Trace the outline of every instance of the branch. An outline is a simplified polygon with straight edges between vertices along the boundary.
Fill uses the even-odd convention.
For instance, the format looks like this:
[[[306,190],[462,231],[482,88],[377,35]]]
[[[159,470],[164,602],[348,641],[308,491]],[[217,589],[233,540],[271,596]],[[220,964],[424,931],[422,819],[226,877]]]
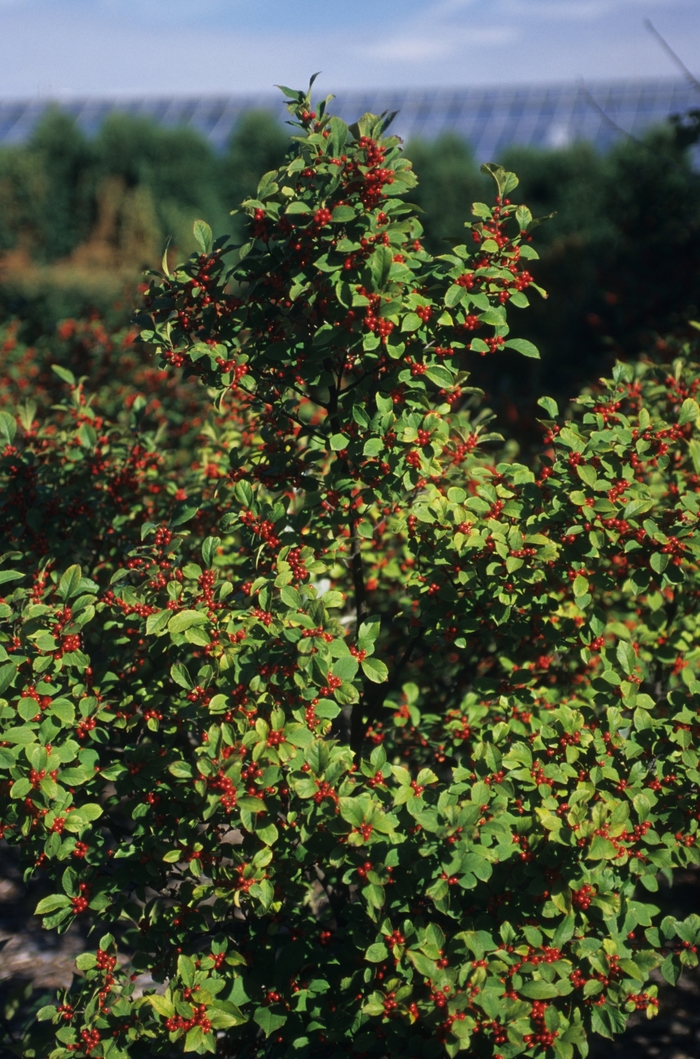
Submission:
[[[681,71],[692,86],[698,91],[700,91],[700,82],[685,65],[677,54],[654,26],[650,19],[644,19],[645,28],[652,34],[663,49],[675,64]]]
[[[656,156],[658,152],[657,148],[650,145],[616,123],[606,112],[593,96],[587,88],[583,79],[581,82],[581,90],[589,102],[598,112],[606,123],[613,129],[640,147]],[[672,158],[668,155],[663,155],[667,162],[675,168],[679,170],[683,168]]]
[[[414,650],[423,637],[425,630],[421,629],[417,636],[408,643],[400,659],[397,663],[388,682],[383,685],[370,684],[366,682],[363,697],[353,708],[351,719],[351,747],[355,753],[359,753],[368,727],[377,716],[389,695],[398,685],[400,677]],[[363,702],[367,704],[367,722],[363,718]]]

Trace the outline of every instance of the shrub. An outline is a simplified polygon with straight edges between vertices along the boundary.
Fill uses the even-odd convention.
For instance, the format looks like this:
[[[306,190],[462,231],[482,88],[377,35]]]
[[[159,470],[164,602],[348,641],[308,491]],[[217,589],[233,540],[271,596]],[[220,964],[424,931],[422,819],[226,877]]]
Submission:
[[[287,92],[298,134],[286,164],[262,178],[255,198],[243,202],[250,240],[234,249],[197,222],[202,253],[151,283],[143,334],[170,373],[199,377],[211,406],[205,423],[174,423],[173,391],[160,408],[137,398],[128,414],[102,409],[64,365],[55,366],[68,394],[55,409],[2,411],[3,656],[0,668],[4,834],[51,889],[37,906],[47,929],[64,931],[77,920],[103,936],[76,961],[82,976],[16,1048],[23,1055],[132,1057],[206,1052],[243,1056],[557,1056],[586,1055],[586,1033],[615,1034],[634,1010],[655,1011],[654,967],[672,982],[696,957],[700,918],[662,917],[654,896],[676,868],[697,863],[697,599],[698,367],[685,347],[671,365],[622,365],[566,417],[544,396],[544,448],[532,469],[488,430],[489,417],[465,370],[473,358],[508,348],[536,357],[534,346],[509,334],[506,309],[528,304],[531,214],[508,201],[516,177],[494,166],[496,205],[476,204],[463,241],[435,259],[422,248],[420,223],[401,196],[416,180],[383,118],[366,115],[350,129],[303,93]]]

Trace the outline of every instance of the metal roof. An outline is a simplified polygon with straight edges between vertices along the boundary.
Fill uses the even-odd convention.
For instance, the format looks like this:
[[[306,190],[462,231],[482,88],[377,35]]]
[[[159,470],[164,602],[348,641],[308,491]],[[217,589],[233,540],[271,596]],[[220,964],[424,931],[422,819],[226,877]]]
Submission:
[[[333,105],[334,112],[350,123],[364,112],[399,111],[393,129],[406,140],[416,137],[431,139],[442,132],[453,131],[470,142],[479,161],[496,158],[504,147],[516,144],[544,147],[564,146],[577,140],[587,140],[603,151],[625,132],[636,136],[651,124],[664,121],[669,115],[700,107],[700,92],[685,80],[643,80],[490,87],[349,91],[339,91]],[[117,99],[70,99],[54,101],[74,118],[87,134],[93,135],[109,112],[118,111],[150,117],[165,126],[187,125],[196,128],[218,149],[222,148],[241,114],[256,107],[270,110],[283,120],[286,115],[279,94],[262,94],[245,96],[184,97]],[[25,141],[51,100],[28,101],[0,102],[0,143],[10,144]]]

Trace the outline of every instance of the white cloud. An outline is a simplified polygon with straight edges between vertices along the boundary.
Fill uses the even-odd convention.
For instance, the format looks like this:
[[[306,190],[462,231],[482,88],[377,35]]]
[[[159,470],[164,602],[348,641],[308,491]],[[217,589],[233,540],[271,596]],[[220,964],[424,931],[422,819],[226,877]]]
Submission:
[[[434,27],[430,33],[421,33],[407,34],[378,43],[362,44],[354,48],[358,53],[370,59],[400,62],[427,62],[432,60],[445,59],[458,54],[463,54],[465,48],[474,47],[497,47],[513,41],[518,34],[516,27],[496,26],[476,26],[474,27],[460,28],[458,32],[448,31],[444,28]]]

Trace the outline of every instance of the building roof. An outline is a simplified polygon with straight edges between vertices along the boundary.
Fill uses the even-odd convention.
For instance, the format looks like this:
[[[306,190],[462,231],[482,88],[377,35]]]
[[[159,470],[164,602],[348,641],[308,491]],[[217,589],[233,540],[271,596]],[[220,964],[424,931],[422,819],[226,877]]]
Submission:
[[[700,106],[700,92],[685,80],[643,80],[490,87],[349,91],[338,92],[333,111],[350,123],[364,112],[399,111],[392,128],[406,140],[416,137],[431,139],[443,132],[452,131],[470,142],[479,161],[495,159],[504,148],[513,144],[555,148],[583,139],[604,150],[626,133],[637,136],[648,126]],[[94,134],[108,113],[115,111],[150,117],[162,125],[189,125],[199,130],[217,150],[222,148],[241,114],[256,107],[272,111],[282,119],[286,116],[279,93],[242,96],[177,97],[120,99],[75,98],[55,102],[74,117],[87,134]],[[25,141],[51,100],[0,101],[0,143],[10,144]]]

